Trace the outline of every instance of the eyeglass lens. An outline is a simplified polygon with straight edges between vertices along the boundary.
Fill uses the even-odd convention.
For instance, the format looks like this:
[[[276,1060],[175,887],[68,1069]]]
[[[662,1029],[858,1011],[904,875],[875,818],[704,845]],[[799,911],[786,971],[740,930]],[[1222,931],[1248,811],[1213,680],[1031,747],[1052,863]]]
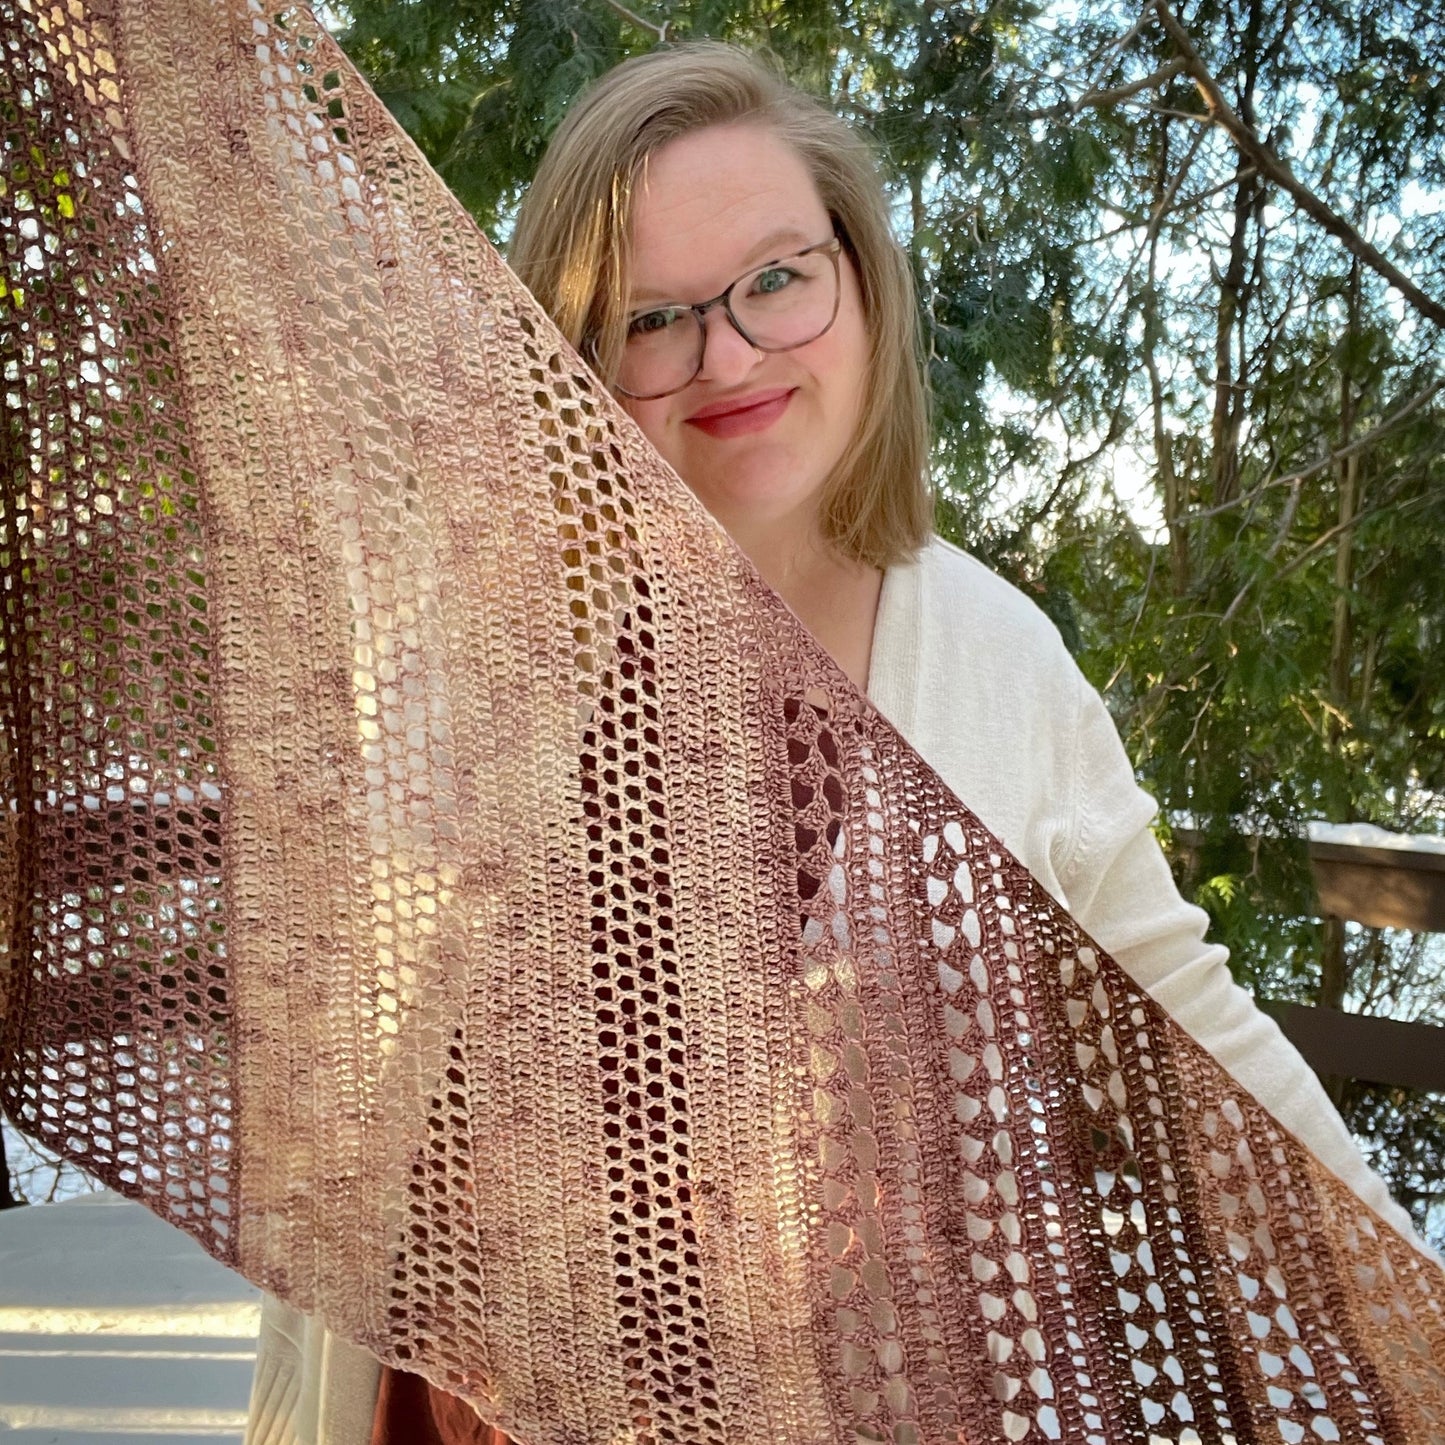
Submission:
[[[736,280],[721,299],[734,326],[757,349],[770,352],[785,351],[807,344],[829,328],[836,312],[839,282],[835,247],[816,249],[757,268]],[[679,305],[659,308],[637,315],[629,323],[617,379],[618,388],[635,398],[652,399],[684,388],[700,370],[706,340],[705,321],[698,308]]]

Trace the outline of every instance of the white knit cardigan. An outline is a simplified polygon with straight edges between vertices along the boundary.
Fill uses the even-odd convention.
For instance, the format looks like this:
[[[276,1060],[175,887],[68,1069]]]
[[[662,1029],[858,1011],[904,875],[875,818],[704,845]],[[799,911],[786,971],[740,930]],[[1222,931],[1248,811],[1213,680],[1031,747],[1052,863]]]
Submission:
[[[1181,899],[1150,826],[1156,804],[1139,787],[1106,707],[1069,656],[1055,628],[1031,601],[967,554],[935,538],[916,562],[886,572],[875,629],[868,694],[926,760],[1092,936],[1249,1090],[1375,1210],[1413,1239],[1408,1219],[1367,1166],[1312,1071],[1229,973],[1225,949],[1204,942],[1206,914]],[[370,1356],[341,1343],[294,1311],[271,1302],[264,1313],[247,1445],[368,1445],[379,1369]]]

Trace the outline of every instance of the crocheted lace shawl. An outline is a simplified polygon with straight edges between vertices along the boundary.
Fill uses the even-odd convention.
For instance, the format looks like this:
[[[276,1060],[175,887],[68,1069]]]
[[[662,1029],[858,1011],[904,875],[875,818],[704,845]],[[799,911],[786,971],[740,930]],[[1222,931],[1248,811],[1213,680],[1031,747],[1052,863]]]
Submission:
[[[194,1235],[216,1256],[388,1361],[426,1374],[528,1445],[890,1442],[1445,1441],[1445,1281],[1436,1265],[1369,1212],[1089,940],[830,663],[615,407],[305,9],[241,0],[0,0],[3,664],[4,1108],[29,1131]]]

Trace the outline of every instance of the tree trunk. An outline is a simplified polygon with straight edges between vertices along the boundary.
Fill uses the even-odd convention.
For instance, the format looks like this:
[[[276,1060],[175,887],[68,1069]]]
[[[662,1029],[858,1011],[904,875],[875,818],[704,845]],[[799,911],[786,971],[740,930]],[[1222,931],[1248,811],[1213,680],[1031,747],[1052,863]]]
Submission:
[[[1211,432],[1212,456],[1212,498],[1215,505],[1227,504],[1237,496],[1239,487],[1239,390],[1241,383],[1235,369],[1235,331],[1242,326],[1242,299],[1247,253],[1247,232],[1254,210],[1253,175],[1242,174],[1237,178],[1229,263],[1220,281],[1216,326],[1214,402]],[[1242,173],[1246,164],[1241,156],[1239,164]]]
[[[1354,453],[1340,463],[1338,469],[1338,536],[1336,542],[1333,579],[1335,588],[1328,685],[1328,694],[1333,707],[1328,724],[1331,746],[1337,749],[1344,730],[1343,715],[1351,701],[1351,679],[1354,650],[1352,592],[1353,587],[1355,522],[1359,509],[1360,453]],[[1341,446],[1347,446],[1352,439],[1356,399],[1347,372],[1341,384]],[[1354,270],[1354,282],[1358,281],[1358,266]]]
[[[1211,431],[1213,500],[1216,506],[1230,502],[1238,495],[1240,483],[1239,440],[1243,407],[1245,339],[1244,330],[1248,301],[1247,278],[1250,222],[1257,217],[1261,183],[1254,162],[1240,150],[1238,154],[1229,261],[1221,280],[1216,322],[1214,407]],[[1262,22],[1262,0],[1251,0],[1241,45],[1243,61],[1238,103],[1239,114],[1251,125],[1255,118],[1254,93],[1258,69]],[[1236,367],[1236,332],[1239,363]]]
[[[1147,281],[1143,296],[1144,354],[1150,385],[1154,451],[1168,541],[1171,590],[1175,598],[1187,594],[1191,578],[1188,530],[1184,517],[1186,501],[1174,463],[1171,440],[1164,423],[1164,397],[1157,359],[1160,337],[1157,256],[1160,222],[1169,197],[1169,119],[1161,119],[1159,139],[1159,162],[1156,171],[1149,240]]]
[[[1328,743],[1333,752],[1339,750],[1351,701],[1354,645],[1354,625],[1352,599],[1354,576],[1354,542],[1360,497],[1360,452],[1355,452],[1343,458],[1337,465],[1337,535],[1335,549],[1333,579],[1335,589],[1327,690],[1331,709],[1326,723]],[[1347,363],[1341,370],[1339,449],[1346,450],[1353,440],[1358,398]],[[1349,291],[1349,320],[1346,342],[1355,335],[1358,325],[1360,297],[1360,272],[1358,260],[1352,264]],[[1336,821],[1351,821],[1344,816]]]
[[[1319,1008],[1342,1009],[1348,985],[1349,971],[1345,942],[1344,920],[1328,916],[1324,921],[1320,981],[1315,1002]],[[1347,1080],[1340,1075],[1321,1075],[1321,1083],[1337,1109],[1341,1105]]]
[[[1334,562],[1335,591],[1327,692],[1330,708],[1326,724],[1329,749],[1338,755],[1346,728],[1345,720],[1351,703],[1354,638],[1352,601],[1355,521],[1359,506],[1359,452],[1342,459],[1337,468],[1337,516],[1339,527]],[[1349,969],[1343,920],[1326,918],[1322,946],[1321,973],[1317,1001],[1320,1007],[1342,1009],[1348,989]],[[1342,370],[1340,386],[1340,449],[1348,448],[1352,440],[1358,400],[1347,363]],[[1347,341],[1357,329],[1360,294],[1359,262],[1352,264]],[[1344,1080],[1332,1077],[1324,1079],[1325,1086],[1336,1105],[1342,1100]],[[1346,797],[1339,812],[1353,812]],[[1351,821],[1347,816],[1336,821]]]

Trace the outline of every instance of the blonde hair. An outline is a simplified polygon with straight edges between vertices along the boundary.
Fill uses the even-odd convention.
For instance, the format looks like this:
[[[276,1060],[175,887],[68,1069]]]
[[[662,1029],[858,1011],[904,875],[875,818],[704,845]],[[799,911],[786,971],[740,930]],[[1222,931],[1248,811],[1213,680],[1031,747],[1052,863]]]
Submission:
[[[822,503],[825,535],[846,555],[880,568],[914,557],[932,530],[932,502],[927,482],[928,423],[911,268],[890,227],[887,204],[872,155],[864,142],[820,102],[796,90],[756,58],[718,42],[696,42],[653,52],[616,65],[575,102],[552,140],[519,212],[508,256],[514,269],[573,345],[595,360],[604,377],[615,371],[625,329],[632,196],[648,157],[672,140],[715,125],[751,123],[773,132],[802,158],[857,270],[870,345],[870,364],[857,431],[826,485]]]

